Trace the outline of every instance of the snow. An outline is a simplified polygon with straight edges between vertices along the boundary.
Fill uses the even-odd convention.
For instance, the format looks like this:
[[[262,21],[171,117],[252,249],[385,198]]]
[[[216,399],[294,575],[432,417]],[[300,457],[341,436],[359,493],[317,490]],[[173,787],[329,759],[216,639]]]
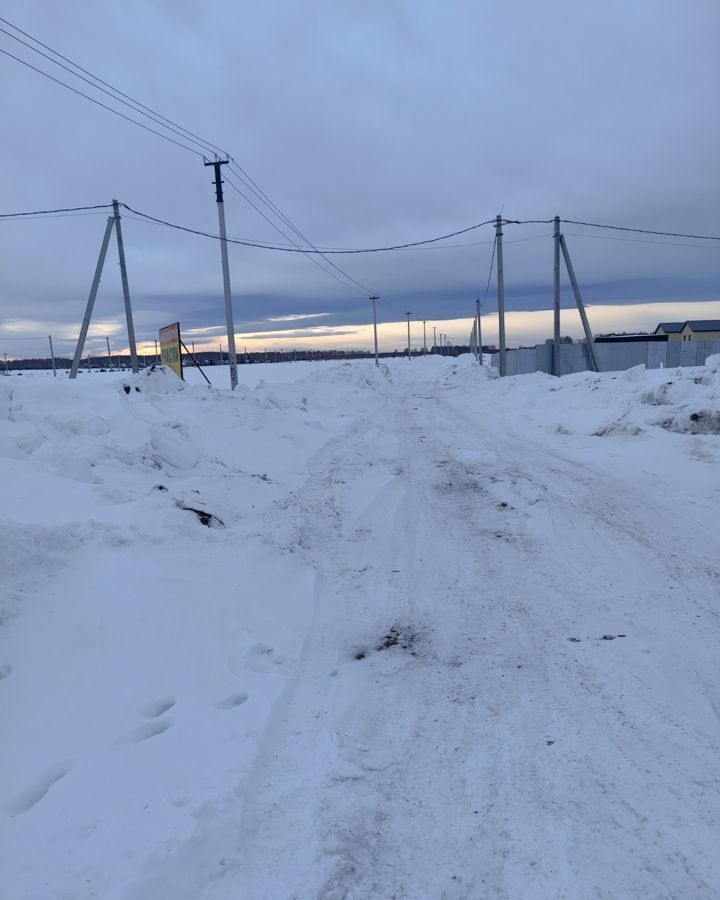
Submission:
[[[227,391],[227,368],[210,368],[212,389],[193,371],[184,385],[169,372],[86,374],[74,382],[41,373],[0,378],[0,564],[4,589],[0,601],[0,865],[4,895],[13,900],[306,900],[522,898],[713,898],[720,895],[718,751],[720,747],[719,623],[720,355],[701,368],[500,379],[470,358],[304,363],[240,367],[240,389]]]

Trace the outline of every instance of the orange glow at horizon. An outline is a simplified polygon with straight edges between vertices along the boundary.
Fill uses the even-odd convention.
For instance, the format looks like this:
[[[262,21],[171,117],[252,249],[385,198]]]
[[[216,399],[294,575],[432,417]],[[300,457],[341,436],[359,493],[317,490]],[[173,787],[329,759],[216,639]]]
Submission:
[[[265,351],[324,349],[368,350],[373,348],[373,323],[363,325],[313,326],[288,330],[237,332],[235,336],[237,353]],[[593,333],[653,331],[660,321],[682,321],[695,318],[720,318],[720,301],[662,301],[649,303],[596,305],[586,307]],[[538,344],[552,336],[553,312],[548,309],[531,311],[507,311],[506,316],[507,347]],[[450,344],[467,344],[472,326],[472,317],[427,321],[426,331],[428,350],[433,346],[433,325],[437,335],[447,334]],[[404,350],[407,345],[407,321],[378,323],[378,342],[380,351]],[[578,311],[574,308],[563,308],[561,315],[561,333],[576,338],[584,337]],[[497,314],[490,313],[481,317],[483,344],[498,344]],[[195,352],[216,352],[221,347],[227,353],[227,339],[223,334],[209,338],[205,336],[195,341]],[[411,343],[414,350],[423,347],[422,320],[411,319]],[[153,355],[155,351],[154,341],[138,343],[138,352],[142,355]],[[190,350],[192,340],[188,334],[183,339]]]

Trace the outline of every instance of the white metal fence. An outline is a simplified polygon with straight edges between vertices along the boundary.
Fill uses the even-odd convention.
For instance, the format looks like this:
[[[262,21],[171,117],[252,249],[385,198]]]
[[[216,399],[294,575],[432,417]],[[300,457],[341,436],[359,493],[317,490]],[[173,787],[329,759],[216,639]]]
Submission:
[[[648,369],[653,368],[703,365],[707,357],[720,352],[720,340],[690,341],[596,343],[595,348],[602,371],[622,371],[643,363]],[[538,344],[534,347],[507,351],[507,375],[528,374],[539,371],[552,374],[553,344]],[[564,375],[593,369],[587,343],[561,344],[561,361],[560,374]],[[493,353],[491,366],[498,367],[499,353]]]

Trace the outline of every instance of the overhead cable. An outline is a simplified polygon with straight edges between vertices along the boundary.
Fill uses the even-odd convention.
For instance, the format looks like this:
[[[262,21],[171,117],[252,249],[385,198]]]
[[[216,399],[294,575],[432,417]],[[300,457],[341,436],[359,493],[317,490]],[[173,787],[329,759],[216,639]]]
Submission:
[[[4,49],[0,47],[0,52],[78,95],[107,110],[117,116],[136,125],[145,130],[202,158],[202,153],[156,130],[108,105],[84,92],[72,86]]]
[[[232,180],[225,176],[224,180],[254,209],[279,233],[290,241],[293,247],[300,251],[314,264],[337,281],[350,289],[365,295],[373,292],[354,279],[329,260],[325,260],[338,274],[323,266],[318,259],[295,241],[263,212],[257,205],[244,194]],[[325,259],[323,254],[313,248],[315,252],[320,254],[321,258]],[[341,280],[340,275],[344,280]]]
[[[248,241],[237,239],[227,238],[227,242],[241,245],[282,252],[327,255],[348,255],[383,252],[402,249],[434,243],[474,230],[487,225],[495,225],[495,218],[448,234],[433,238],[412,242],[381,247],[348,249],[319,250]],[[220,235],[176,224],[137,210],[124,203],[120,203],[123,207],[134,214],[171,228],[217,240],[221,240]]]
[[[70,213],[89,210],[97,210],[106,209],[112,207],[111,203],[103,204],[70,208],[49,209],[24,212],[10,213],[0,214],[0,219],[7,219],[25,217],[29,217],[39,215],[49,215],[57,213]]]

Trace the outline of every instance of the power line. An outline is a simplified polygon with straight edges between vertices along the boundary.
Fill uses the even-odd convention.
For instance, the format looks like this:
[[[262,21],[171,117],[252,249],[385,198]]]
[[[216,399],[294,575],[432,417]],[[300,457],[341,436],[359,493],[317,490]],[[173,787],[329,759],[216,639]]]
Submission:
[[[7,219],[25,217],[30,217],[40,215],[51,215],[57,213],[71,213],[89,210],[98,210],[107,209],[113,205],[108,203],[88,206],[83,206],[71,208],[64,208],[11,213],[0,214],[0,219]]]
[[[327,259],[323,253],[279,208],[238,163],[231,159],[231,168],[236,169],[236,173],[243,183],[247,187],[275,213],[293,232],[313,250],[320,254],[321,258],[338,273],[360,289],[364,294],[371,294],[376,293],[355,279],[331,260]],[[275,226],[272,226],[297,246],[295,241]],[[258,209],[252,203],[253,208]],[[313,257],[307,257],[314,261]]]
[[[161,119],[139,108],[133,103],[126,100],[96,83],[99,79],[92,80],[87,78],[45,53],[0,26],[0,33],[4,34],[69,73],[99,91],[134,111],[139,113],[162,127],[167,129],[185,140],[195,144],[206,152],[212,152],[207,145],[187,136],[177,129],[164,123]]]
[[[485,241],[465,242],[457,244],[450,244],[438,246],[433,246],[413,248],[408,249],[415,249],[431,251],[476,246],[488,246],[495,243],[495,239]],[[504,245],[536,240],[548,237],[552,237],[552,233],[546,233],[542,234],[508,240],[503,240]]]
[[[620,242],[628,242],[650,244],[660,246],[689,247],[714,250],[720,250],[720,247],[712,244],[681,243],[669,241],[663,241],[647,240],[639,238],[616,237],[605,235],[565,232],[565,234],[569,236],[593,239],[598,240],[606,240]]]
[[[134,104],[137,108],[151,114],[166,123],[178,129],[190,138],[196,139],[202,145],[224,154],[223,150],[212,143],[202,138],[148,106],[144,104],[100,78],[96,75],[20,28],[5,18],[0,17],[0,21],[45,49],[65,62],[87,75],[95,81]]]
[[[381,247],[348,249],[317,250],[295,247],[289,247],[272,244],[227,238],[228,243],[233,243],[241,245],[283,252],[328,255],[348,255],[383,252],[404,249],[434,243],[495,223],[495,218],[442,236],[418,241]],[[136,215],[165,226],[189,233],[213,239],[220,240],[220,236],[212,233],[176,224],[137,210],[122,202],[121,206]]]
[[[45,49],[59,59],[53,58],[0,26],[0,31],[29,49],[120,103],[148,118],[155,124],[167,129],[183,139],[192,143],[207,152],[212,148],[219,151],[219,148],[141,103],[129,95],[119,90],[33,36],[19,28],[0,16],[0,21]],[[311,242],[278,207],[237,162],[233,159],[233,165],[245,185],[307,244],[315,251],[320,252]],[[355,289],[368,293],[372,292],[330,260],[324,260],[330,266]],[[228,181],[246,202],[250,205],[274,227],[274,223],[258,209],[256,205],[232,183]],[[280,229],[276,229],[296,247],[300,246]],[[321,263],[309,257],[323,272],[328,270]],[[58,61],[60,59],[69,64],[72,68]],[[76,92],[90,99],[94,99],[81,92]],[[135,124],[142,124],[133,119],[128,119]],[[58,82],[73,90],[75,90],[63,82]],[[83,71],[88,78],[78,73]],[[21,62],[20,58],[12,57]],[[339,279],[328,271],[337,280]]]
[[[559,222],[587,227],[653,235],[701,240],[716,241],[720,241],[720,236],[707,235],[662,231],[636,227],[614,225],[566,219],[561,218]],[[502,225],[511,224],[515,225],[536,224],[552,224],[553,219],[545,220],[520,220],[502,219]]]
[[[484,307],[486,301],[488,296],[492,275],[495,256],[497,245],[497,236],[493,242],[493,246],[487,281],[484,297],[481,308]]]
[[[293,246],[301,252],[314,264],[324,272],[332,277],[344,286],[349,288],[364,295],[373,292],[358,282],[329,260],[324,260],[330,265],[347,281],[340,280],[341,278],[321,264],[316,258],[307,251],[302,248],[284,231],[258,208],[253,201],[243,194],[243,193],[232,180],[225,176],[225,181],[254,209],[279,233],[289,240]],[[325,259],[324,255],[320,253],[321,258]]]
[[[120,90],[5,18],[0,17],[0,21],[38,46],[34,47],[2,27],[0,31],[12,39],[110,97],[149,119],[154,123],[208,152],[213,151],[225,154],[224,150]],[[321,255],[325,253],[375,252],[419,246],[462,234],[481,226],[473,226],[440,238],[389,247],[354,250],[320,250],[314,246],[233,158],[228,156],[239,178],[244,180],[247,187],[311,247],[313,252]],[[83,92],[4,49],[0,47],[0,52],[89,101],[171,143],[199,156],[204,156],[200,152],[162,133]],[[564,223],[589,227],[662,236],[700,240],[720,241],[720,236],[715,236],[670,232],[565,219],[560,219]],[[551,224],[553,219],[514,220],[503,219],[502,224]],[[39,50],[38,47],[45,48],[56,60]],[[62,64],[58,60],[68,63],[72,68]]]
[[[290,241],[290,245],[272,244],[251,239],[227,238],[228,242],[261,249],[325,256],[331,254],[358,254],[382,252],[419,247],[430,249],[442,249],[453,247],[488,245],[495,241],[470,242],[442,247],[427,247],[447,239],[495,223],[494,218],[451,233],[418,241],[378,247],[367,248],[309,247],[302,247],[265,216],[237,187],[233,182],[229,181],[232,187],[284,236]],[[0,213],[0,220],[46,216],[50,217],[65,213],[73,213],[109,209],[113,204],[107,203],[94,205],[5,213]],[[581,222],[561,219],[561,222],[584,225],[588,227],[605,228],[634,233],[712,241],[720,241],[720,236],[701,235]],[[127,204],[121,203],[122,207],[142,220],[216,240],[220,239],[220,235],[176,224],[134,209]],[[572,236],[673,246],[704,247],[708,245],[682,244],[666,241],[644,241],[640,239],[618,238],[577,233],[567,233]],[[503,224],[523,224],[552,222],[554,220],[503,220]],[[504,242],[513,243],[540,239],[549,235],[541,234]]]
[[[720,236],[715,236],[681,233],[670,232],[631,227],[603,224],[561,219],[560,221],[567,224],[571,224],[589,227],[652,235],[703,240],[720,241]]]
[[[71,215],[100,215],[102,210],[109,209],[113,204],[98,204],[100,205],[0,214],[0,219],[26,218],[31,220],[35,218],[62,218],[64,213]],[[340,252],[371,252],[362,250],[358,251],[354,248],[336,247],[325,247],[309,244],[310,250],[303,248],[296,242],[285,235],[288,239],[288,243],[284,245],[279,242],[272,245],[250,238],[229,239],[250,247],[257,247],[263,249],[276,249],[295,248],[300,252],[309,254],[313,251],[321,255]],[[129,219],[165,227],[183,227],[140,213],[134,215],[125,215]],[[476,246],[481,246],[493,244],[495,240],[490,240],[438,246],[421,247],[418,249],[438,250]],[[262,216],[277,230],[282,233],[273,222],[266,217],[237,187],[234,183],[228,180],[229,184]],[[550,236],[550,234],[542,234],[504,241],[508,244],[531,241]],[[191,229],[183,229],[202,236],[211,237],[220,237],[212,234]],[[357,282],[359,286],[366,292],[366,287]],[[122,204],[127,210],[131,209],[126,204]],[[413,249],[414,245],[406,245],[409,249]],[[326,261],[332,265],[332,260]],[[690,246],[703,246],[701,245],[686,245]],[[618,237],[614,240],[623,240]]]
[[[92,211],[88,212],[83,212],[63,214],[53,215],[41,215],[22,218],[13,218],[4,220],[7,222],[31,222],[50,219],[50,220],[63,218],[105,215],[106,213],[99,211]]]
[[[72,86],[4,49],[0,47],[0,52],[58,84],[125,120],[130,122],[145,130],[202,158],[204,154],[176,140],[113,108],[84,92]]]

